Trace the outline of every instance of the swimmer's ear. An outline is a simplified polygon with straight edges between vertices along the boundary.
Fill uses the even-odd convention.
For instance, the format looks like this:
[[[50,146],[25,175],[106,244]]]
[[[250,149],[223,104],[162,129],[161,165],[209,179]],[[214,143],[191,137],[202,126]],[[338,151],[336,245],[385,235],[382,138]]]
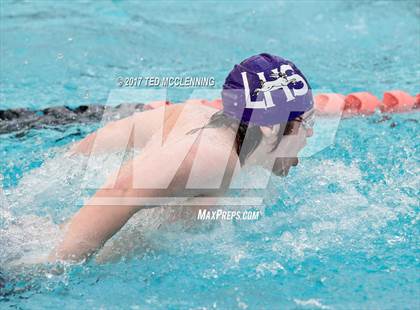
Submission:
[[[260,126],[260,129],[262,133],[265,138],[269,138],[275,136],[277,136],[280,130],[280,125],[275,125],[271,126]]]

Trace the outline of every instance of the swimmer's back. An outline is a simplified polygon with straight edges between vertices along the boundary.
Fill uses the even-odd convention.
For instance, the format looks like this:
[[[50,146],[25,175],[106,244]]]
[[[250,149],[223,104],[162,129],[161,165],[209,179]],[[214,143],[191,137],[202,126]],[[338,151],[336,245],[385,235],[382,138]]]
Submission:
[[[88,154],[95,153],[112,152],[124,149],[128,146],[132,147],[143,148],[153,139],[159,137],[161,142],[169,142],[170,140],[196,128],[203,127],[218,109],[191,103],[187,104],[183,104],[176,104],[155,109],[136,113],[129,117],[116,121],[111,122],[72,146],[70,153],[77,153]]]
[[[217,109],[203,105],[187,103],[180,104],[176,104],[160,108],[150,111],[155,113],[150,113],[151,118],[155,123],[150,125],[154,130],[151,136],[163,130],[163,140],[165,141],[169,138],[178,136],[179,135],[184,135],[194,129],[203,127],[208,123],[212,115],[218,111]],[[165,117],[161,117],[163,113]],[[143,113],[148,113],[148,111]]]

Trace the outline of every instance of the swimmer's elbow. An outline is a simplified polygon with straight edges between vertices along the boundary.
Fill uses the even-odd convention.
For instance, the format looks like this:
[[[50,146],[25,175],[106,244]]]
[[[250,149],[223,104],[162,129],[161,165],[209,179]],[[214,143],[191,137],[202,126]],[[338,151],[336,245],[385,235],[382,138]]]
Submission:
[[[96,132],[90,134],[83,139],[73,144],[70,149],[68,153],[71,155],[76,154],[89,155],[91,152],[95,138],[96,138]]]

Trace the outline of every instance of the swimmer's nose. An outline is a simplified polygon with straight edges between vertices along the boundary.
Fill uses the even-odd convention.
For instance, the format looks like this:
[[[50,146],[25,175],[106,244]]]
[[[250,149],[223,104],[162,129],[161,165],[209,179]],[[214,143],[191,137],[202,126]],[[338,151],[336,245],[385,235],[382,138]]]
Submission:
[[[312,128],[308,128],[307,130],[306,128],[306,137],[308,137],[308,138],[313,136],[313,129]]]

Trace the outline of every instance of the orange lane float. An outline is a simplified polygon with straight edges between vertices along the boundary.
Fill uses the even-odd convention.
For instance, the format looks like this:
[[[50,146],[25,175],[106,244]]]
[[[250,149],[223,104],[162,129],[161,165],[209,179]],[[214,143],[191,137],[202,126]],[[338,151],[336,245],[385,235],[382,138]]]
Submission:
[[[345,102],[345,96],[340,94],[334,93],[321,93],[323,94],[319,94],[314,97],[315,104],[315,108],[319,114],[328,115],[334,115],[339,114],[343,111]]]
[[[384,92],[382,103],[377,97],[370,93],[366,92],[360,92],[352,93],[346,96],[334,93],[320,93],[315,96],[315,107],[318,113],[322,115],[331,115],[343,113],[345,115],[368,115],[373,113],[378,109],[382,112],[390,113],[391,112],[406,112],[420,107],[420,94],[418,94],[414,97],[403,91],[399,90]]]
[[[415,98],[409,94],[403,91],[399,90],[389,91],[384,93],[383,98],[383,103],[381,107],[381,111],[386,112],[403,112],[408,111],[413,109],[415,105]]]
[[[224,108],[223,107],[222,100],[220,99],[216,99],[212,101],[207,101],[207,99],[205,103],[203,103],[204,105],[212,107],[220,110]]]
[[[412,96],[405,92],[400,90],[392,90],[384,93],[382,102],[375,96],[368,92],[358,92],[352,93],[346,96],[338,93],[321,93],[314,96],[315,108],[320,115],[337,115],[342,113],[346,116],[355,115],[368,115],[374,113],[377,109],[385,113],[396,112],[403,112],[412,110],[420,107],[420,94]],[[210,101],[205,99],[189,99],[185,103],[203,105],[212,107],[221,110],[223,106],[221,98]],[[145,110],[153,109],[172,104],[168,101],[154,101],[145,105]]]
[[[346,96],[345,100],[344,113],[347,114],[371,114],[375,112],[376,108],[378,108],[381,104],[380,100],[372,94],[368,92],[355,92],[357,93],[352,93]]]
[[[216,99],[212,101],[211,101],[204,99],[190,99],[186,101],[186,103],[193,104],[198,104],[207,106],[215,108],[220,110],[221,109],[223,108],[222,101],[221,99]]]

